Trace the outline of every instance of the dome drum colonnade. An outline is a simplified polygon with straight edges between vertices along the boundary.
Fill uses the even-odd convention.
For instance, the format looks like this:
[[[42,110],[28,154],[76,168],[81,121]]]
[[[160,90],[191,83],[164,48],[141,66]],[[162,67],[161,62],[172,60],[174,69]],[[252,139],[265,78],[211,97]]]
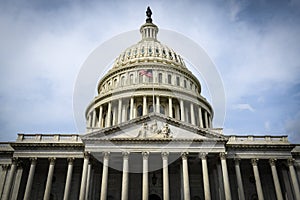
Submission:
[[[198,80],[186,67],[182,58],[171,49],[165,45],[161,44],[157,39],[158,27],[151,23],[147,23],[141,26],[142,39],[140,42],[125,50],[116,60],[112,68],[100,81],[98,85],[98,95],[88,107],[86,112],[87,130],[91,130],[113,126],[132,119],[145,115],[152,112],[159,113],[183,122],[186,122],[201,128],[212,128],[212,124],[213,112],[212,108],[205,98],[201,96],[201,86]]]

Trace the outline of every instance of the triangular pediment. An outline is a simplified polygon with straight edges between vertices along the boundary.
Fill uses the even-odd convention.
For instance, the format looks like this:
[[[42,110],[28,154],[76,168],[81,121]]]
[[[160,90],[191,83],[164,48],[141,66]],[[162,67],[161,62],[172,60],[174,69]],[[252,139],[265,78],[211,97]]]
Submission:
[[[166,117],[164,115],[156,114],[149,115],[134,119],[116,126],[95,130],[82,136],[82,140],[147,140],[227,140],[221,133],[222,129],[205,129],[185,123],[175,119]]]

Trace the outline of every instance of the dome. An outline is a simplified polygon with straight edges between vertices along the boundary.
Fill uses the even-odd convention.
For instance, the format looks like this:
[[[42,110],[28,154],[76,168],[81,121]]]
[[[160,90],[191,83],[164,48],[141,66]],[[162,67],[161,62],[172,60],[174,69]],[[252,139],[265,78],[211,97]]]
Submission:
[[[213,109],[206,99],[201,94],[201,85],[199,81],[186,66],[181,56],[169,47],[163,44],[157,39],[158,27],[152,23],[151,14],[147,13],[146,23],[141,26],[140,31],[142,39],[122,52],[116,59],[110,70],[100,80],[97,88],[98,94],[90,104],[86,111],[87,129],[91,130],[114,127],[149,115],[158,115],[173,120],[177,123],[182,123],[203,128],[212,128]]]

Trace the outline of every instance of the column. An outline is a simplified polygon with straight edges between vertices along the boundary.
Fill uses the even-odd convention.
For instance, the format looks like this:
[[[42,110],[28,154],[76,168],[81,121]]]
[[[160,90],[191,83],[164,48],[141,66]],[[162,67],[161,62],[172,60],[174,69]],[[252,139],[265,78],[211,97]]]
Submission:
[[[258,196],[258,198],[259,200],[263,200],[264,199],[263,192],[260,179],[258,167],[258,159],[254,158],[252,159],[251,160],[251,161],[253,168],[254,175],[256,184],[256,188]]]
[[[85,196],[85,200],[88,200],[90,186],[91,172],[92,164],[90,160],[89,162],[87,172],[87,179],[86,183]]]
[[[68,161],[68,165],[67,174],[65,187],[64,192],[64,200],[68,200],[69,199],[69,195],[71,186],[72,175],[73,169],[73,164],[74,158],[68,158],[67,161]]]
[[[110,127],[111,125],[111,118],[112,104],[111,102],[108,102],[108,106],[107,117],[106,116],[107,120],[105,128],[106,127]]]
[[[130,120],[133,119],[133,111],[134,103],[134,99],[135,98],[131,97],[130,102]]]
[[[50,161],[48,175],[46,185],[44,196],[44,200],[49,200],[50,196],[51,189],[52,185],[52,181],[54,170],[56,158],[52,157],[53,158],[49,158],[49,163]]]
[[[163,199],[165,200],[169,200],[169,181],[168,164],[168,157],[169,153],[167,152],[162,152],[163,169]]]
[[[125,122],[126,120],[126,104],[122,106],[122,122]]]
[[[190,115],[191,119],[191,124],[195,125],[195,119],[194,106],[192,102],[190,104],[190,113],[191,117]]]
[[[104,127],[102,126],[102,122],[103,116],[102,118],[103,114],[103,107],[102,104],[99,108],[99,118],[98,116],[99,121],[98,119],[99,126],[100,128]]]
[[[156,113],[160,113],[160,97],[158,96],[156,96]]]
[[[181,114],[180,112],[181,117],[181,121],[185,122],[183,121],[185,121],[185,116],[184,103],[182,99],[180,101],[180,108]]]
[[[269,161],[271,168],[274,184],[277,198],[277,200],[283,200],[282,192],[281,189],[278,176],[276,166],[276,159],[272,158],[270,159],[269,160]]]
[[[182,158],[182,162],[183,176],[183,186],[184,188],[183,187],[184,195],[184,200],[190,200],[190,194],[189,181],[188,164],[188,154],[189,153],[185,152],[181,154]]]
[[[245,198],[242,179],[240,168],[240,159],[235,159],[235,169],[237,181],[238,189],[238,196],[240,200],[245,200]]]
[[[23,171],[22,165],[18,164],[16,173],[14,183],[13,182],[13,187],[11,196],[11,200],[16,200],[18,196],[19,190],[20,185]]]
[[[118,123],[119,125],[122,121],[122,99],[119,99],[118,104]]]
[[[204,114],[205,119],[203,120],[205,120],[204,125],[205,123],[205,128],[208,128],[208,113],[205,109]]]
[[[28,177],[26,187],[24,196],[24,200],[29,200],[30,198],[30,196],[32,185],[35,172],[36,165],[37,161],[37,158],[30,158],[31,163]]]
[[[207,153],[200,153],[199,156],[201,158],[202,164],[203,181],[204,188],[204,192],[205,200],[210,200],[211,198],[210,190],[209,177],[207,163]]]
[[[297,176],[294,168],[294,160],[293,158],[289,158],[288,160],[288,164],[291,178],[294,191],[295,197],[295,199],[300,199],[299,185],[297,180]]]
[[[147,115],[148,114],[147,103],[147,97],[145,96],[143,96],[143,115]]]
[[[12,163],[11,168],[8,174],[7,181],[5,183],[3,192],[2,196],[2,200],[6,200],[10,199],[10,193],[12,185],[12,184],[15,174],[17,166],[17,158],[13,157],[15,158],[12,158]]]
[[[143,160],[143,178],[142,185],[143,183],[142,190],[142,200],[148,200],[149,191],[148,180],[148,162],[149,152],[142,152]]]
[[[226,154],[223,152],[220,153],[221,165],[223,178],[225,194],[225,198],[226,200],[230,200],[231,199],[231,195],[229,179],[228,174],[226,159]]]
[[[94,108],[93,112],[92,125],[93,128],[96,127],[96,111]]]
[[[0,197],[1,199],[2,192],[3,192],[6,180],[9,167],[9,166],[8,164],[4,164],[3,166],[2,164],[2,169],[0,183]]]
[[[173,108],[172,103],[172,97],[169,97],[169,117],[172,118],[173,118],[173,111],[172,106]]]
[[[198,107],[199,119],[199,124],[200,128],[203,128],[203,123],[202,114],[202,110],[200,106]]]
[[[91,113],[89,113],[87,117],[87,127],[91,127],[91,122],[92,118],[91,120],[92,116],[91,118]]]
[[[122,183],[122,187],[121,200],[128,200],[128,186],[129,182],[128,184],[129,176],[128,178],[129,166],[129,152],[123,152],[123,166]]]
[[[89,154],[88,152],[84,152],[84,157],[83,166],[82,175],[81,182],[80,191],[79,198],[80,200],[84,200],[85,198],[85,194],[87,175],[87,171],[89,160],[90,155]]]
[[[108,177],[108,173],[109,157],[110,153],[109,152],[105,152],[103,155],[103,171],[102,176],[101,191],[100,200],[106,200],[107,198],[107,191]]]
[[[112,125],[116,125],[117,121],[117,108],[114,104],[113,109],[113,114],[112,118],[113,116]]]

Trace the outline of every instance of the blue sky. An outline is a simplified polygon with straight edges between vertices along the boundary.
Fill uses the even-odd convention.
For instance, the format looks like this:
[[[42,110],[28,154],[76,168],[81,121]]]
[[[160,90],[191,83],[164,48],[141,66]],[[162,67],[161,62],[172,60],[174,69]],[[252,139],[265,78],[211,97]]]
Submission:
[[[124,32],[137,29],[144,23],[146,6],[151,5],[154,23],[163,29],[167,29],[178,32],[194,40],[203,48],[214,62],[222,77],[226,95],[226,116],[224,126],[224,134],[253,135],[289,135],[290,141],[300,143],[300,27],[300,0],[272,0],[184,1],[51,1],[21,1],[13,0],[7,1],[1,0],[0,5],[0,141],[14,141],[18,132],[33,133],[77,133],[73,115],[72,100],[73,90],[77,75],[84,61],[93,50],[111,37]]]

